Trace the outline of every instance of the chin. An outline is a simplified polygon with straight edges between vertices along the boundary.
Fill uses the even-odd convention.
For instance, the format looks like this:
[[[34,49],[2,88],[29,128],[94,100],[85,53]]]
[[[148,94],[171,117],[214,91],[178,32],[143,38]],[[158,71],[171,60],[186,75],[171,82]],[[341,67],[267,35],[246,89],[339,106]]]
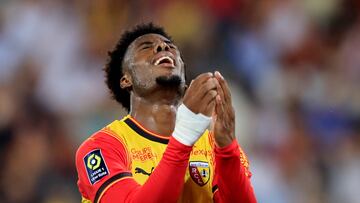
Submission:
[[[161,86],[172,87],[181,87],[185,81],[183,81],[183,80],[179,75],[175,74],[170,74],[166,75],[163,75],[156,78],[156,83]]]

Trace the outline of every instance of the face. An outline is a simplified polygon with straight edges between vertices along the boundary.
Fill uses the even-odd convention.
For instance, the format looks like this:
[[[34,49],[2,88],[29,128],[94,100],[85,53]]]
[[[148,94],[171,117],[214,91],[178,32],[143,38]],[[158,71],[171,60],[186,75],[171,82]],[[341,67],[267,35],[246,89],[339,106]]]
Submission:
[[[131,87],[132,90],[139,93],[155,88],[161,88],[161,81],[171,80],[176,78],[180,81],[177,88],[183,88],[185,84],[184,64],[180,56],[180,53],[178,49],[169,39],[157,34],[146,34],[136,39],[129,47],[125,55],[123,64],[124,70],[124,76],[121,81],[121,86]],[[129,83],[125,83],[124,77],[127,77]]]

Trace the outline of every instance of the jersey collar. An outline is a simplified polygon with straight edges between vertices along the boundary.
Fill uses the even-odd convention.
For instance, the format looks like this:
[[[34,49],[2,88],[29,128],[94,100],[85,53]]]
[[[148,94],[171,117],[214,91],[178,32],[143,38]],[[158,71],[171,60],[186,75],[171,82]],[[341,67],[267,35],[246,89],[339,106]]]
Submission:
[[[126,117],[124,121],[129,127],[141,136],[152,141],[157,142],[164,144],[168,144],[170,138],[169,136],[165,136],[159,135],[148,130],[142,126],[142,125],[129,115],[129,116]]]

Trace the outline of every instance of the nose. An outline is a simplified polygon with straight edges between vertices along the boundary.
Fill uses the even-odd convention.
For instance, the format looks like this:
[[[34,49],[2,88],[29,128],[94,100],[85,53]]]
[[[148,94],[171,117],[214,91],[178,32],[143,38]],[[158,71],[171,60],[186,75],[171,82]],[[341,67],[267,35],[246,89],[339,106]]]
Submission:
[[[157,53],[163,51],[169,51],[170,49],[169,45],[166,43],[162,41],[158,43],[155,47],[155,53]]]

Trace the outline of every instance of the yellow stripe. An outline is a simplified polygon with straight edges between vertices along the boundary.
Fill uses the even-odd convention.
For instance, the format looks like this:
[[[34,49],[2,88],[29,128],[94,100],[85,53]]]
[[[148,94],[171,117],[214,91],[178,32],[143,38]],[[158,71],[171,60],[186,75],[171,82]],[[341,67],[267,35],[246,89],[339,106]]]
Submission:
[[[127,157],[127,161],[128,165],[127,166],[130,171],[131,167],[131,159],[130,154],[127,148],[127,146],[124,141],[120,137],[116,135],[116,133],[111,130],[107,128],[105,128],[100,131],[102,132],[109,135],[110,136],[116,139],[123,145],[126,152]]]
[[[91,201],[83,197],[82,198],[81,203],[91,203]]]

